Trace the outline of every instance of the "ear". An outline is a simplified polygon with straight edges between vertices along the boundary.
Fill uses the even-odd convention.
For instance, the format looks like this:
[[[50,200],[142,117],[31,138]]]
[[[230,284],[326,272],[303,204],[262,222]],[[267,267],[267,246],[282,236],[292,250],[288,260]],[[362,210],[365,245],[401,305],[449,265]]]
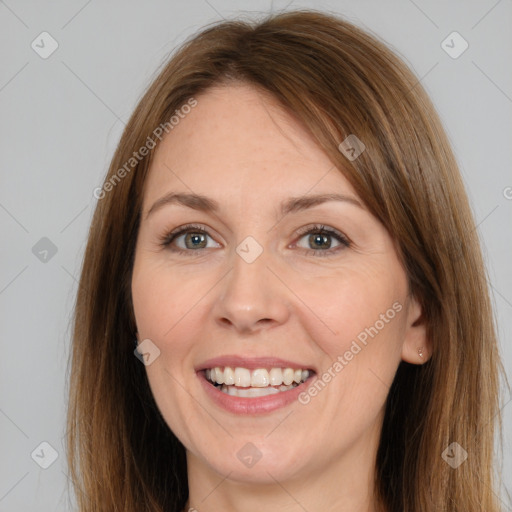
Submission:
[[[407,316],[402,349],[402,360],[412,364],[422,364],[428,361],[432,354],[432,349],[431,342],[427,337],[427,327],[424,315],[420,304],[415,297],[410,296],[407,311]]]

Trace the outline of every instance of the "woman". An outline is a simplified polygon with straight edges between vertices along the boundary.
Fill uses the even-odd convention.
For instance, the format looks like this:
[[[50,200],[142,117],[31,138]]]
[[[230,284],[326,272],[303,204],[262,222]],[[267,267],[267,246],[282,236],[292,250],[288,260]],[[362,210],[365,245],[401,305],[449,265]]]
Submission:
[[[186,43],[153,82],[126,126],[103,186],[94,193],[99,200],[89,235],[76,306],[70,387],[68,458],[80,511],[256,510],[266,506],[288,510],[385,511],[499,511],[493,478],[494,421],[499,417],[499,357],[483,262],[471,212],[453,154],[431,102],[411,71],[380,42],[342,19],[313,11],[297,11],[271,16],[257,24],[229,20],[207,28]]]

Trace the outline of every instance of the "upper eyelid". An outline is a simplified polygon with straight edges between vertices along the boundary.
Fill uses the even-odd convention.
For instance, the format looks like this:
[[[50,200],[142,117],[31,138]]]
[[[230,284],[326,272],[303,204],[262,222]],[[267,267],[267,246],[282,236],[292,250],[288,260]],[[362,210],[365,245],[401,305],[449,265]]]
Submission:
[[[337,234],[345,238],[348,238],[344,233],[335,228],[325,224],[316,223],[318,224],[308,225],[298,229],[295,234],[302,236],[314,230],[319,231],[324,231],[330,233]],[[164,236],[178,236],[184,233],[195,230],[202,232],[210,236],[211,236],[209,230],[216,231],[209,227],[205,227],[202,225],[186,224],[182,226],[169,231],[166,231]]]
[[[312,231],[324,232],[331,235],[337,235],[347,240],[349,240],[347,236],[341,231],[329,225],[324,224],[320,223],[317,223],[312,225],[308,225],[302,228],[299,228],[296,232],[297,235],[302,236],[311,232]]]

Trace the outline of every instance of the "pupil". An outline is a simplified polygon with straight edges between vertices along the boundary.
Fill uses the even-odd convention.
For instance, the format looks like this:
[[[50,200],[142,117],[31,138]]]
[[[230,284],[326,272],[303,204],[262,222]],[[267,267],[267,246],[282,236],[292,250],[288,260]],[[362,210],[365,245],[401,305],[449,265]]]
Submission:
[[[205,235],[196,233],[197,234],[190,234],[190,238],[187,237],[186,240],[186,244],[188,248],[195,248],[199,247],[199,245],[195,243],[197,242],[201,243],[201,238],[204,238],[204,236]],[[192,245],[190,246],[188,242],[190,240],[192,240]]]
[[[318,234],[312,235],[313,237],[314,243],[318,243],[320,247],[322,244],[326,245],[326,249],[330,247],[330,244],[326,235]]]

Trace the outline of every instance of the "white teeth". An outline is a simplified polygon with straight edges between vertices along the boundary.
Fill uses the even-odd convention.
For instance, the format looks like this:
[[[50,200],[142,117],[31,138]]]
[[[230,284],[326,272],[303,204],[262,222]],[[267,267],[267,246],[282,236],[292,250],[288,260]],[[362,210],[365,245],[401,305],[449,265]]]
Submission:
[[[250,387],[251,383],[251,373],[248,369],[236,367],[234,372],[234,376],[235,380],[234,385],[238,387]]]
[[[266,387],[270,384],[269,372],[265,369],[257,369],[252,372],[251,379],[251,387]]]
[[[294,376],[294,370],[290,368],[286,368],[283,372],[283,382],[285,385],[289,385],[293,382]]]
[[[269,373],[270,379],[270,384],[273,386],[277,386],[282,384],[283,380],[282,372],[281,368],[272,368]]]
[[[231,393],[228,388],[264,388],[268,389],[279,386],[284,387],[295,386],[308,379],[310,373],[308,370],[287,368],[269,368],[271,369],[260,368],[252,370],[240,367],[233,368],[229,367],[216,367],[205,370],[206,379],[215,384],[224,385],[225,391]],[[251,395],[249,396],[265,396],[263,395]]]
[[[233,385],[234,383],[234,373],[233,369],[229,367],[225,367],[223,374],[223,376],[224,384],[229,385]]]
[[[214,377],[216,382],[220,384],[223,384],[224,382],[224,377],[223,372],[220,368],[216,367],[217,368],[214,368],[215,373]]]
[[[270,386],[265,388],[238,388],[235,386],[229,386],[223,385],[217,389],[221,390],[220,391],[231,396],[242,397],[258,397],[265,396],[278,393],[289,390],[294,388],[294,385],[286,386],[282,385],[278,388]]]

